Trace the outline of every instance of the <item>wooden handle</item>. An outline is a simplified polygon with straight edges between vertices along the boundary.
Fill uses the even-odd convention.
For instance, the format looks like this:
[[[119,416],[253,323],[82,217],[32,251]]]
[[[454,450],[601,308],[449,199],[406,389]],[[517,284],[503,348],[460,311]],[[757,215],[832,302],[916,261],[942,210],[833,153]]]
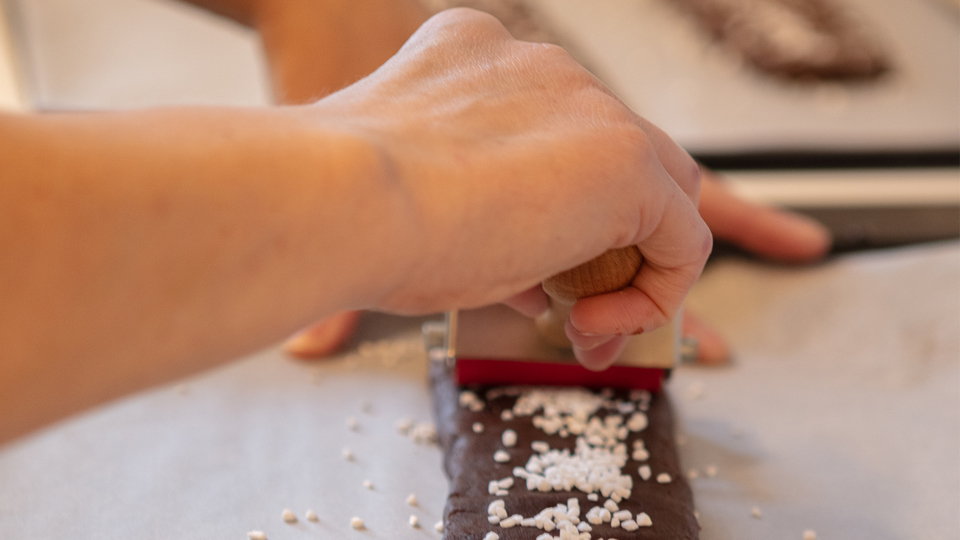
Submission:
[[[588,262],[547,279],[543,283],[543,289],[550,298],[550,308],[535,320],[538,331],[545,340],[558,347],[570,347],[571,343],[565,334],[564,327],[573,304],[579,299],[617,291],[629,286],[639,271],[643,258],[635,246],[611,250]]]

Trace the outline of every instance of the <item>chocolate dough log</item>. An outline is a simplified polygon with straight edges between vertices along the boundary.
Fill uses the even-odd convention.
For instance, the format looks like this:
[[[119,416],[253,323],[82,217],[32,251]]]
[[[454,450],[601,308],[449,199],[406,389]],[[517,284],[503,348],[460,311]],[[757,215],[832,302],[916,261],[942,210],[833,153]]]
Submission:
[[[608,499],[600,493],[598,501],[589,501],[587,494],[575,488],[571,491],[529,491],[523,478],[514,478],[514,484],[505,495],[489,494],[489,481],[513,477],[514,467],[524,467],[535,451],[530,448],[533,441],[545,441],[554,449],[574,448],[577,436],[549,435],[533,425],[532,416],[517,416],[508,420],[501,419],[501,412],[512,408],[518,397],[508,395],[487,399],[489,387],[471,389],[484,401],[482,409],[472,410],[460,402],[461,389],[453,382],[452,369],[441,362],[431,362],[431,381],[438,435],[444,454],[444,468],[450,480],[450,492],[444,512],[445,540],[481,540],[490,532],[498,533],[500,540],[533,540],[546,532],[536,527],[517,526],[506,528],[488,522],[488,507],[494,500],[503,499],[508,515],[519,514],[526,518],[532,517],[545,508],[566,503],[571,497],[579,500],[580,519],[584,520],[589,509],[602,505]],[[654,524],[631,531],[611,527],[609,523],[592,525],[591,538],[697,540],[700,528],[694,515],[692,494],[680,468],[675,442],[671,407],[665,394],[652,394],[647,412],[648,425],[641,431],[629,433],[625,441],[628,448],[632,448],[634,439],[643,439],[650,458],[644,461],[628,459],[621,474],[629,474],[633,481],[632,494],[619,503],[619,508],[637,516],[642,512],[649,516]],[[517,445],[505,447],[501,438],[506,428],[517,432]],[[640,465],[649,465],[653,475],[644,482],[637,473]],[[509,462],[497,463],[493,456],[498,450],[506,451],[510,457]],[[629,392],[619,391],[608,395],[614,400],[628,400]],[[671,475],[670,483],[659,483],[656,478],[661,472]],[[477,421],[485,426],[481,433],[475,433],[472,427]],[[600,417],[618,412],[605,410],[597,413]],[[550,536],[559,537],[559,530],[552,530]]]

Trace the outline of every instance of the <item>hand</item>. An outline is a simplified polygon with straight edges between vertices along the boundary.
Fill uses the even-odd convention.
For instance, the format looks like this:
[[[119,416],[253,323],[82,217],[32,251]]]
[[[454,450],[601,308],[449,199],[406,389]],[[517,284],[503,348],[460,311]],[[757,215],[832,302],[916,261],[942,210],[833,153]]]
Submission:
[[[711,246],[710,234],[696,211],[700,171],[691,158],[661,131],[637,116],[558,47],[514,41],[497,20],[470,10],[451,10],[433,18],[394,57],[370,77],[317,103],[327,120],[340,116],[343,128],[377,141],[398,188],[409,190],[425,242],[415,267],[399,273],[404,280],[383,284],[388,291],[378,302],[378,308],[394,312],[419,313],[455,306],[477,306],[501,300],[538,284],[542,279],[616,247],[637,244],[647,262],[630,288],[618,293],[579,301],[570,318],[575,333],[621,336],[656,328],[670,320],[699,274]]]
[[[725,188],[722,178],[708,169],[702,169],[701,193],[699,211],[715,237],[732,243],[769,260],[800,264],[818,261],[829,251],[831,240],[829,231],[816,221],[801,215],[743,200]],[[321,321],[285,343],[284,348],[289,353],[305,359],[322,357],[337,351],[351,336],[359,319],[357,312],[345,312]],[[722,365],[730,360],[730,348],[722,335],[694,313],[688,309],[684,312],[682,332],[684,336],[696,338],[699,344],[697,362],[706,365]],[[545,309],[547,299],[533,291],[526,295],[511,298],[512,307],[532,317]]]

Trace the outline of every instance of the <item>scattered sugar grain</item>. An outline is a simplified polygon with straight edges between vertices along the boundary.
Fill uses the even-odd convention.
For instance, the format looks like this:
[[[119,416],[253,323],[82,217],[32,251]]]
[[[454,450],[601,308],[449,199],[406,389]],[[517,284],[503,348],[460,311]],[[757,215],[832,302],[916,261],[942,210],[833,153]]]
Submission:
[[[434,528],[437,532],[441,532],[442,533],[444,529],[443,521],[439,521],[435,523]]]
[[[363,487],[369,490],[373,490],[375,488],[374,487],[373,483],[369,480],[364,480],[363,483]]]
[[[803,540],[815,540],[817,539],[817,535],[815,531],[813,530],[805,530],[803,533]]]
[[[295,514],[289,509],[284,509],[281,516],[284,522],[289,523],[287,524],[292,524],[297,522],[297,518]]]
[[[762,517],[762,513],[759,507],[753,507],[751,511],[751,516],[757,519],[759,519]]]
[[[484,426],[483,424],[479,422],[475,422],[472,426],[472,428],[473,432],[479,434],[484,432]]]
[[[506,421],[508,421],[513,420],[514,416],[513,412],[508,409],[506,409],[501,412],[501,420]]]
[[[407,496],[406,501],[406,502],[409,506],[414,507],[418,506],[418,500],[415,494],[413,493],[412,493]]]
[[[652,471],[649,465],[644,465],[638,468],[638,473],[642,480],[647,481],[652,475]]]
[[[408,435],[414,424],[413,420],[409,418],[401,418],[396,421],[395,426],[398,433],[405,436]]]
[[[355,460],[355,456],[349,448],[345,447],[342,450],[342,456],[344,460],[349,461],[353,461]]]
[[[305,512],[305,516],[308,521],[315,522],[319,522],[319,518],[317,514],[312,510],[308,510]]]
[[[249,540],[267,540],[266,534],[262,531],[249,531],[247,534]]]
[[[656,480],[658,483],[663,484],[670,483],[672,480],[672,476],[671,478],[670,474],[664,472],[657,475]]]
[[[419,520],[417,516],[415,515],[410,515],[409,520],[409,525],[414,528],[419,528]]]
[[[500,538],[498,534],[494,532],[489,532],[485,535],[483,540],[499,540],[499,537]]]
[[[497,450],[494,454],[493,458],[495,462],[501,463],[505,463],[510,461],[510,454],[505,451],[501,450]]]
[[[653,525],[652,520],[649,515],[642,511],[636,518],[637,524],[641,527],[649,527]]]
[[[687,388],[687,395],[688,399],[693,400],[700,400],[705,396],[706,386],[702,381],[693,381]]]
[[[517,443],[517,434],[513,429],[508,429],[503,432],[501,439],[504,446],[509,447],[514,447]]]
[[[350,525],[353,529],[357,530],[361,530],[365,528],[364,521],[360,518],[355,516],[350,519]]]

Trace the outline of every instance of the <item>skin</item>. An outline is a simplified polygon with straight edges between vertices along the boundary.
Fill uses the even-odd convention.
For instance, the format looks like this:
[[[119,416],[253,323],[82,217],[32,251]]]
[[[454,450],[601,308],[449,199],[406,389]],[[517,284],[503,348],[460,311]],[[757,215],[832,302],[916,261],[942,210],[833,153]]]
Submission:
[[[648,263],[627,292],[595,298],[574,310],[577,330],[584,334],[617,335],[655,328],[671,318],[700,273],[712,246],[710,232],[698,213],[699,169],[690,157],[658,129],[636,115],[559,48],[515,41],[493,17],[468,10],[450,10],[427,21],[392,59],[365,78],[311,105],[251,109],[177,108],[127,112],[0,116],[0,298],[0,441],[9,440],[76,411],[147,386],[173,380],[275,342],[296,329],[343,310],[369,309],[409,315],[499,302],[534,289],[545,278],[618,246],[637,245]]]
[[[253,0],[202,0],[193,2],[257,28],[263,38],[265,51],[270,63],[275,96],[282,103],[308,103],[372,72],[394,54],[428,16],[417,0],[274,0],[266,3]],[[703,170],[699,211],[715,236],[771,261],[800,264],[816,262],[826,256],[831,244],[830,234],[822,225],[806,217],[739,199],[724,188],[722,178],[709,171]],[[348,342],[359,321],[359,312],[346,310],[310,325],[285,342],[284,349],[293,356],[310,359],[328,356]],[[728,363],[730,349],[721,334],[687,309],[684,313],[683,332],[699,341],[698,363],[714,365]],[[546,308],[546,297],[534,289],[508,303],[531,318]],[[608,343],[612,337],[585,336],[571,328],[569,332],[579,347],[581,356],[598,355],[601,360],[610,358],[615,351],[605,350],[590,354],[585,351]]]

